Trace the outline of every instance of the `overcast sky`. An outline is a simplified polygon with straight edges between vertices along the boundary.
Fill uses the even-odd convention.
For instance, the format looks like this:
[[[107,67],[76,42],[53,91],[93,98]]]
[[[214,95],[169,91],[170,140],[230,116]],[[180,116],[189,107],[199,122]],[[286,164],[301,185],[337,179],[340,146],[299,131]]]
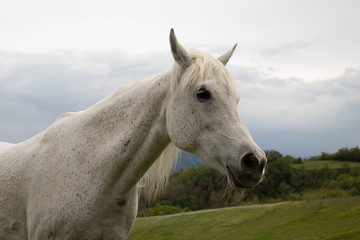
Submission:
[[[41,0],[1,0],[0,15],[0,141],[19,142],[31,137],[46,128],[63,112],[84,110],[112,92],[118,86],[138,79],[168,70],[173,63],[169,47],[168,36],[170,28],[174,28],[179,40],[185,48],[194,48],[219,56],[237,43],[238,47],[228,66],[236,82],[241,99],[239,105],[240,116],[258,144],[264,149],[276,149],[283,153],[298,156],[318,155],[322,152],[333,152],[342,147],[360,146],[360,17],[360,1],[352,0],[334,1],[330,0],[306,1],[275,0],[173,1],[118,1],[104,0],[100,1],[70,0],[55,1]]]

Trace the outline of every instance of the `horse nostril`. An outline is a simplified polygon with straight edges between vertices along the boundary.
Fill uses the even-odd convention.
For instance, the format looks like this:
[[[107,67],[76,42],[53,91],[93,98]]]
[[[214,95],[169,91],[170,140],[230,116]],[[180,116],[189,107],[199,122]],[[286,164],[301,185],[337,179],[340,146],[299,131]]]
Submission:
[[[253,154],[246,154],[246,155],[242,157],[240,161],[241,167],[243,169],[247,172],[249,173],[253,173],[257,171],[259,167],[260,163],[259,159]],[[264,166],[264,164],[262,164],[262,169]]]

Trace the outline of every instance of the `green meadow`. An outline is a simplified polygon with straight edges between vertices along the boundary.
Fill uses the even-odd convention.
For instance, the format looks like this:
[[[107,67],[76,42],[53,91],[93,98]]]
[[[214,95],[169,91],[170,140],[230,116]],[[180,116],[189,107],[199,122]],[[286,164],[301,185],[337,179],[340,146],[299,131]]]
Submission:
[[[292,164],[291,166],[298,169],[303,167],[308,170],[319,169],[324,168],[322,167],[327,167],[330,169],[337,169],[346,167],[351,168],[360,168],[360,162],[341,161],[323,160],[306,160],[299,164]]]
[[[164,216],[149,217],[137,218],[134,228],[128,240],[176,240],[197,239],[226,240],[265,239],[329,239],[333,240],[338,239],[360,239],[360,196],[355,197],[301,201],[254,205],[208,210]]]

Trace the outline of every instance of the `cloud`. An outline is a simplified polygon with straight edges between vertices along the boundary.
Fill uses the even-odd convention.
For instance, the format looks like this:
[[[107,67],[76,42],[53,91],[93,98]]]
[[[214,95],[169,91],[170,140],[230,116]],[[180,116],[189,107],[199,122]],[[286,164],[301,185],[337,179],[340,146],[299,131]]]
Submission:
[[[0,141],[19,142],[33,136],[47,127],[60,115],[65,112],[83,110],[93,105],[98,101],[113,91],[119,86],[141,78],[168,70],[172,63],[171,55],[161,53],[156,57],[149,53],[142,56],[131,56],[121,51],[89,51],[66,50],[43,53],[26,53],[0,52],[0,110],[1,114],[0,121]]]
[[[139,55],[130,55],[120,50],[92,51],[64,50],[44,53],[28,53],[0,52],[0,141],[19,142],[33,136],[46,128],[60,115],[65,112],[83,110],[91,106],[120,86],[138,79],[169,70],[173,63],[170,52],[150,53]],[[360,127],[358,123],[360,119],[360,68],[349,68],[340,76],[325,80],[308,82],[298,78],[283,78],[277,77],[277,72],[271,69],[266,70],[236,65],[228,65],[229,70],[235,79],[240,97],[239,110],[240,116],[252,134],[256,142],[264,149],[275,149],[284,153],[302,156],[308,156],[318,154],[323,151],[335,152],[339,147],[360,145]]]
[[[284,152],[304,156],[318,154],[322,151],[336,151],[339,147],[359,145],[360,139],[360,126],[358,122],[360,118],[360,68],[358,69],[348,69],[340,76],[326,80],[307,82],[301,79],[293,78],[284,79],[267,77],[256,69],[241,69],[234,72],[241,99],[239,106],[240,115],[254,136],[255,140],[259,140],[263,147],[277,149]]]
[[[272,59],[277,59],[277,58],[289,60],[291,57],[299,52],[304,50],[310,47],[310,44],[305,42],[291,42],[293,43],[288,43],[280,45],[281,46],[269,48],[261,51],[261,55],[264,57],[268,57]]]

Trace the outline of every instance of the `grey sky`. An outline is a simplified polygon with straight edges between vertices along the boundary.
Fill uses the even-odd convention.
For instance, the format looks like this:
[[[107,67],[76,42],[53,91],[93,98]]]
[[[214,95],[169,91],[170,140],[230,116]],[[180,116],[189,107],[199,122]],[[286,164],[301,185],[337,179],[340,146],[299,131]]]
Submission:
[[[90,106],[120,85],[154,74],[168,70],[172,64],[168,38],[170,27],[174,28],[180,42],[187,48],[196,48],[217,56],[228,50],[234,43],[238,43],[238,48],[229,64],[229,68],[236,81],[241,98],[239,109],[241,117],[252,133],[256,141],[265,149],[276,149],[286,153],[303,156],[318,154],[323,151],[336,151],[339,147],[359,145],[360,139],[360,44],[360,30],[356,28],[360,20],[360,1],[354,1],[176,1],[176,9],[173,1],[57,1],[36,0],[32,1],[6,0],[1,2],[0,18],[0,141],[18,142],[27,139],[45,128],[63,112],[81,110]]]

